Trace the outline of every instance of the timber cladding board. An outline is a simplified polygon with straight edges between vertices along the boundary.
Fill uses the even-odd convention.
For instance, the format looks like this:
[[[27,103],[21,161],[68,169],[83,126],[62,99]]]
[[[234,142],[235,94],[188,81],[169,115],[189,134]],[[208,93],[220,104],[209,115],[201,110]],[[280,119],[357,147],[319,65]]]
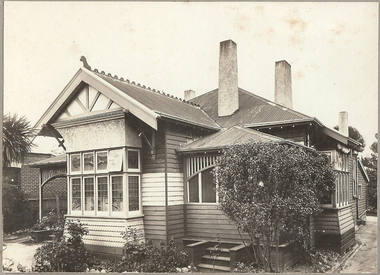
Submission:
[[[169,206],[167,209],[168,213],[167,218],[168,216],[168,235],[171,239],[172,236],[176,242],[177,243],[181,243],[185,235],[184,220],[184,206],[183,204],[181,205],[177,205]]]
[[[226,216],[219,210],[218,210],[216,205],[192,204],[187,204],[186,207],[187,238],[197,239],[202,240],[215,240],[218,233],[220,237],[222,242],[235,242],[240,243],[241,239],[239,233],[234,224],[230,222]]]
[[[165,206],[143,206],[145,235],[146,239],[149,239],[158,242],[162,240],[165,240],[166,236],[166,223]]]
[[[165,173],[143,173],[142,176],[142,202],[143,206],[165,206]],[[168,173],[168,182],[167,180],[168,188],[168,205],[183,205],[183,194],[184,190],[183,185],[183,173]]]
[[[144,229],[143,218],[119,219],[103,219],[98,217],[94,218],[89,217],[77,218],[68,217],[67,220],[76,220],[85,225],[83,226],[89,230],[88,234],[83,237],[83,240],[86,245],[91,245],[111,247],[123,247],[126,241],[123,236],[129,226],[130,227],[135,228],[143,233],[144,233]],[[65,230],[65,236],[69,235],[68,234],[67,230]]]
[[[326,234],[339,234],[340,232],[339,228],[338,215],[338,211],[335,209],[324,209],[324,211],[316,216],[315,217],[314,227],[316,232],[323,232]]]
[[[341,234],[345,233],[349,229],[354,227],[354,223],[353,216],[351,212],[351,208],[349,207],[345,207],[347,208],[339,209],[338,213],[339,217],[339,222],[340,232]]]

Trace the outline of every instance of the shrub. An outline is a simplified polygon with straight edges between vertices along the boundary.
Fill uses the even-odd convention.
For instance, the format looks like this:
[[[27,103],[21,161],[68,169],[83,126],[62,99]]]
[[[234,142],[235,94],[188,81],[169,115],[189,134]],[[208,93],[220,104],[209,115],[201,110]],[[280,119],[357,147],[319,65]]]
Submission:
[[[176,268],[187,266],[188,262],[188,256],[186,252],[182,251],[178,253],[175,242],[172,238],[167,244],[164,240],[160,242],[159,246],[154,246],[152,242],[148,240],[145,243],[143,236],[142,231],[129,227],[124,237],[126,239],[126,243],[124,247],[124,256],[117,266],[115,271],[120,272],[135,272],[133,271],[142,272],[177,272]]]
[[[82,239],[84,235],[88,234],[88,230],[83,227],[83,224],[69,221],[67,223],[67,230],[70,236],[66,241],[65,238],[59,242],[54,241],[43,246],[37,249],[37,252],[34,257],[36,262],[35,271],[46,272],[81,272],[86,271],[89,253],[85,248]]]
[[[3,189],[2,197],[3,207],[3,227],[4,233],[11,233],[23,229],[28,228],[32,223],[32,212],[29,205],[27,194],[23,191],[17,186],[12,185],[8,184],[4,184]]]

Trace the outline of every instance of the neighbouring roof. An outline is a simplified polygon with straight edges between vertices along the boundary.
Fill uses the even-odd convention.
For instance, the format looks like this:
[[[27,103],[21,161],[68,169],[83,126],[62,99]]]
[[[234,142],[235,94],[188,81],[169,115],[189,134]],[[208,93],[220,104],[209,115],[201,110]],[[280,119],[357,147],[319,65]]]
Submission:
[[[33,163],[29,163],[28,166],[35,167],[39,168],[37,167],[51,166],[66,165],[66,154],[63,154],[56,156],[39,161]]]
[[[358,165],[366,182],[369,183],[370,181],[368,174],[367,174],[365,169],[364,166],[360,160],[358,160],[359,165]]]
[[[252,140],[264,142],[278,141],[282,141],[283,139],[267,134],[257,131],[238,126],[234,126],[229,128],[224,128],[217,132],[212,134],[205,137],[200,138],[190,143],[184,145],[177,149],[178,152],[182,153],[200,151],[207,151],[223,149],[234,144],[241,144],[246,143]]]
[[[236,125],[247,125],[254,126],[255,124],[259,124],[277,122],[291,121],[308,120],[312,119],[312,117],[303,114],[290,109],[249,92],[239,88],[239,108],[233,115],[225,117],[218,117],[218,89],[209,92],[194,98],[190,100],[199,106],[213,119],[222,127],[230,127]]]

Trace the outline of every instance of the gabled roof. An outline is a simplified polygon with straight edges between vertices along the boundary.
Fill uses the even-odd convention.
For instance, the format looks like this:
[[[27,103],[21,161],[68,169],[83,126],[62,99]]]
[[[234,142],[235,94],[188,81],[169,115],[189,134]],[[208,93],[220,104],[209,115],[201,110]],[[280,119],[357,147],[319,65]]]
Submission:
[[[99,73],[95,73],[95,74],[138,102],[142,104],[151,110],[160,115],[160,117],[181,121],[213,129],[220,129],[219,125],[204,112],[200,107],[193,104],[169,95],[165,95],[162,93],[143,86],[129,83],[129,81],[124,81],[114,77]]]
[[[217,132],[212,134],[205,137],[200,138],[190,143],[184,145],[176,150],[181,153],[201,151],[211,151],[218,150],[226,148],[231,145],[236,144],[241,144],[246,143],[252,140],[264,142],[279,141],[283,140],[283,139],[267,134],[257,131],[238,126],[234,126],[229,128],[224,128]]]
[[[51,135],[43,126],[53,123],[59,116],[63,112],[65,107],[72,101],[80,86],[84,83],[86,83],[117,104],[140,119],[153,128],[157,130],[157,119],[161,117],[164,118],[188,123],[193,125],[215,130],[220,128],[202,109],[192,103],[183,101],[146,88],[117,78],[84,68],[80,68],[68,84],[40,119],[35,126],[39,133],[45,135]]]
[[[218,89],[216,89],[207,93],[191,99],[191,101],[198,105],[213,119],[222,127],[229,127],[237,125],[247,125],[254,126],[255,124],[272,123],[276,122],[283,123],[284,121],[305,120],[309,120],[313,118],[275,103],[239,88],[239,108],[233,115],[225,117],[218,117]]]

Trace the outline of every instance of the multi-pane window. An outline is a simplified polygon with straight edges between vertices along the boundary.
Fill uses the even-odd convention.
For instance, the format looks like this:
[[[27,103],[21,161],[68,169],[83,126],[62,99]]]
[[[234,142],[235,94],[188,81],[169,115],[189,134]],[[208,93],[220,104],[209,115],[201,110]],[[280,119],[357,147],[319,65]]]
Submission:
[[[111,177],[112,189],[112,211],[123,211],[123,176],[113,176]]]
[[[128,195],[129,203],[129,211],[135,211],[139,210],[139,176],[128,176],[128,185],[129,197]]]
[[[320,199],[321,204],[325,205],[329,205],[333,207],[340,207],[345,206],[349,204],[349,159],[348,155],[342,152],[334,150],[335,151],[331,151],[321,152],[327,155],[330,159],[334,169],[337,173],[337,177],[335,181],[335,192],[331,195],[326,193],[324,197]]]
[[[213,178],[211,173],[212,169],[208,169],[200,172],[194,176],[187,182],[188,198],[188,202],[193,203],[217,203],[217,198],[215,190],[215,185],[213,181]]]
[[[97,180],[98,199],[98,211],[107,211],[108,209],[108,177],[98,177]]]
[[[81,178],[72,178],[71,181],[71,189],[72,197],[71,204],[72,208],[70,208],[74,211],[80,211],[81,209]]]
[[[128,215],[129,212],[134,212],[134,215],[138,214],[141,209],[141,198],[140,175],[141,170],[140,157],[140,151],[136,149],[111,149],[107,150],[91,151],[79,153],[73,153],[69,155],[68,173],[70,182],[70,213],[100,216],[115,216]]]
[[[96,202],[94,201],[95,195],[95,191],[94,178],[90,177],[92,178],[84,178],[84,199],[85,199],[84,203],[85,211],[93,211],[95,206],[94,203]]]

